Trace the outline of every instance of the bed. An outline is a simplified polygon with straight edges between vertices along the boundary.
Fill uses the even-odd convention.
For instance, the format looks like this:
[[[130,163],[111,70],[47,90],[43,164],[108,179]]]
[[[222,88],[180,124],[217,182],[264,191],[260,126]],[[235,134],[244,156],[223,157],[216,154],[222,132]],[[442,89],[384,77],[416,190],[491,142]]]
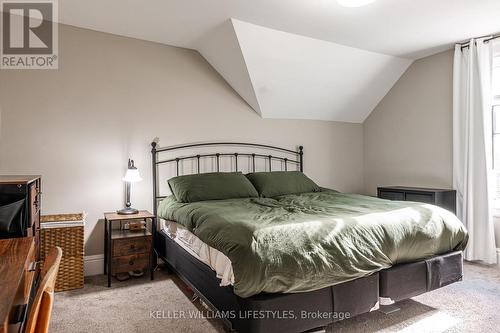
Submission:
[[[155,214],[164,221],[154,233],[154,246],[157,253],[170,269],[176,272],[225,323],[228,329],[243,332],[268,332],[274,330],[290,332],[301,332],[325,326],[333,322],[377,309],[381,302],[395,302],[462,280],[462,251],[467,242],[467,233],[458,219],[450,212],[435,206],[419,203],[389,201],[322,188],[298,193],[265,193],[259,189],[259,195],[232,197],[216,200],[179,200],[179,195],[173,196],[160,195],[159,165],[173,164],[176,176],[183,174],[183,161],[194,161],[194,173],[204,174],[201,167],[203,159],[213,159],[213,172],[222,174],[223,159],[229,159],[233,171],[242,171],[244,163],[250,168],[250,176],[257,171],[259,158],[264,171],[274,171],[278,165],[287,177],[292,174],[289,169],[293,166],[301,173],[304,169],[304,152],[302,146],[296,151],[278,147],[246,143],[204,143],[160,148],[153,142],[152,151]],[[215,147],[246,147],[246,151],[186,154],[163,159],[158,156],[162,153],[194,148],[210,148]],[[258,152],[248,152],[255,148]]]

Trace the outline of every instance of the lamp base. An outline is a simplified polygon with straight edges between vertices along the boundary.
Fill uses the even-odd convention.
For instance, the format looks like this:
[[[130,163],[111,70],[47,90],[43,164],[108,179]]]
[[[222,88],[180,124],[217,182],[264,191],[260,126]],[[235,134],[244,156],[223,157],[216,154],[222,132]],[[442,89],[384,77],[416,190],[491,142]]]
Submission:
[[[117,211],[117,214],[124,215],[129,215],[138,214],[139,211],[136,209],[129,207],[127,207]]]

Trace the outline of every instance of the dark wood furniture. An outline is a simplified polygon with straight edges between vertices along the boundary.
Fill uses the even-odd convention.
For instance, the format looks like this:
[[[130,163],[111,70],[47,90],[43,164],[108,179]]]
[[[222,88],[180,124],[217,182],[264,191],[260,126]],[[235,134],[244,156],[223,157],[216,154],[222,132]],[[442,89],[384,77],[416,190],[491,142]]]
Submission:
[[[448,189],[414,187],[400,186],[386,186],[382,187],[378,187],[377,196],[382,199],[406,201],[410,201],[427,203],[439,206],[448,210],[456,214],[456,191]]]
[[[23,226],[19,233],[13,234],[4,234],[0,235],[0,238],[22,237],[33,236],[35,240],[36,256],[38,261],[40,257],[39,251],[40,237],[40,221],[41,199],[41,176],[26,176],[22,175],[18,176],[10,176],[0,175],[0,205],[13,202],[21,199],[25,199],[25,206],[23,210]]]
[[[190,254],[163,230],[156,231],[156,225],[153,229],[154,248],[157,254],[165,263],[167,268],[174,271],[214,313],[232,314],[235,316],[222,316],[222,320],[228,330],[235,330],[241,333],[292,332],[302,332],[326,326],[340,319],[332,314],[347,314],[351,317],[371,311],[379,306],[379,296],[386,301],[400,301],[430,291],[461,280],[463,273],[462,251],[455,251],[409,263],[394,266],[371,275],[315,291],[300,293],[263,293],[246,298],[241,298],[234,293],[232,286],[220,286],[220,280],[209,266]],[[250,165],[250,172],[275,170],[273,162],[281,162],[281,170],[286,171],[292,168],[303,171],[303,147],[299,146],[297,151],[262,144],[224,142],[188,144],[160,148],[152,142],[152,155],[154,212],[156,214],[159,201],[166,197],[160,193],[159,184],[166,184],[166,178],[159,179],[160,175],[166,176],[158,170],[160,165],[175,164],[176,175],[183,175],[182,160],[194,160],[198,168],[186,173],[220,172],[220,160],[230,158],[234,163],[231,171],[243,171],[237,165]],[[289,320],[277,319],[272,317],[246,316],[246,314],[267,313],[291,313],[299,317]],[[200,152],[193,156],[190,149],[211,146],[225,146],[223,152]],[[200,159],[214,159],[216,163],[210,163],[207,170],[201,170]],[[228,153],[228,147],[239,147],[257,149],[255,153],[248,150]],[[166,156],[164,154],[183,149],[189,149],[184,156]],[[267,162],[264,169],[257,170],[256,158]],[[330,314],[326,316],[301,316],[303,312],[311,314]]]
[[[22,237],[0,240],[0,333],[13,332],[21,332],[26,321],[27,313],[32,293],[34,289],[36,275],[35,242],[33,237]]]
[[[154,278],[154,270],[156,266],[156,257],[154,252],[153,239],[153,235],[156,229],[156,216],[144,210],[137,214],[129,215],[122,215],[115,213],[105,213],[105,250],[104,271],[107,276],[109,288],[111,285],[111,276],[118,273],[123,273],[131,271],[149,269],[152,281]],[[129,231],[122,228],[124,222],[129,221],[135,221],[138,220],[144,220],[147,224],[147,220],[151,220],[151,231],[146,228],[141,231]],[[113,229],[113,222],[120,222],[120,229]]]

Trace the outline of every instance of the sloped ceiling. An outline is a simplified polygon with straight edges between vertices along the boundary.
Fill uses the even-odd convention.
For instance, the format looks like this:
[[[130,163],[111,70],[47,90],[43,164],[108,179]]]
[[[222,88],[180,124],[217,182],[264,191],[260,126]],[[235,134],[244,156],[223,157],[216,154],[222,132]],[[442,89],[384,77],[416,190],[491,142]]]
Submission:
[[[366,7],[348,8],[340,6],[336,0],[209,0],[144,0],[139,3],[134,0],[59,0],[59,22],[105,32],[198,50],[256,112],[264,117],[322,119],[355,122],[363,121],[412,61],[448,49],[456,42],[479,36],[500,32],[500,0],[378,0]]]
[[[267,28],[237,20],[231,19],[211,30],[197,45],[198,50],[254,110],[265,118],[310,119],[361,123],[375,107],[409,66],[412,60],[377,53]]]
[[[232,20],[263,117],[332,120],[350,122],[362,122],[409,66],[412,61],[407,59],[384,55],[329,42],[266,28],[236,20]]]
[[[262,115],[261,111],[245,62],[236,32],[235,32],[232,20],[228,20],[209,31],[197,42],[197,49],[203,56],[219,73],[240,95],[256,112]]]

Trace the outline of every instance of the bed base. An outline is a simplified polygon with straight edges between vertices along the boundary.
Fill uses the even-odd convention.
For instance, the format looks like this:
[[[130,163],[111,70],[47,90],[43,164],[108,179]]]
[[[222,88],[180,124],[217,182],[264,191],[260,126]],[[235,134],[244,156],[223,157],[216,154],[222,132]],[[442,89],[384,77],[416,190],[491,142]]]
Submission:
[[[220,282],[212,269],[191,255],[162,230],[155,233],[155,248],[160,258],[166,263],[167,267],[175,272],[208,306],[211,310],[218,313],[228,331],[260,333],[265,332],[302,332],[326,326],[338,320],[345,319],[377,309],[379,305],[379,298],[395,302],[427,292],[461,280],[463,272],[462,252],[457,251],[411,263],[399,265],[352,281],[310,292],[289,294],[260,294],[245,299],[235,295],[231,286],[221,287]]]
[[[432,257],[419,261],[395,266],[379,272],[380,278],[380,297],[390,300],[391,302],[395,302],[410,298],[445,286],[455,282],[461,281],[463,277],[463,260],[462,251],[455,251],[448,253]]]

